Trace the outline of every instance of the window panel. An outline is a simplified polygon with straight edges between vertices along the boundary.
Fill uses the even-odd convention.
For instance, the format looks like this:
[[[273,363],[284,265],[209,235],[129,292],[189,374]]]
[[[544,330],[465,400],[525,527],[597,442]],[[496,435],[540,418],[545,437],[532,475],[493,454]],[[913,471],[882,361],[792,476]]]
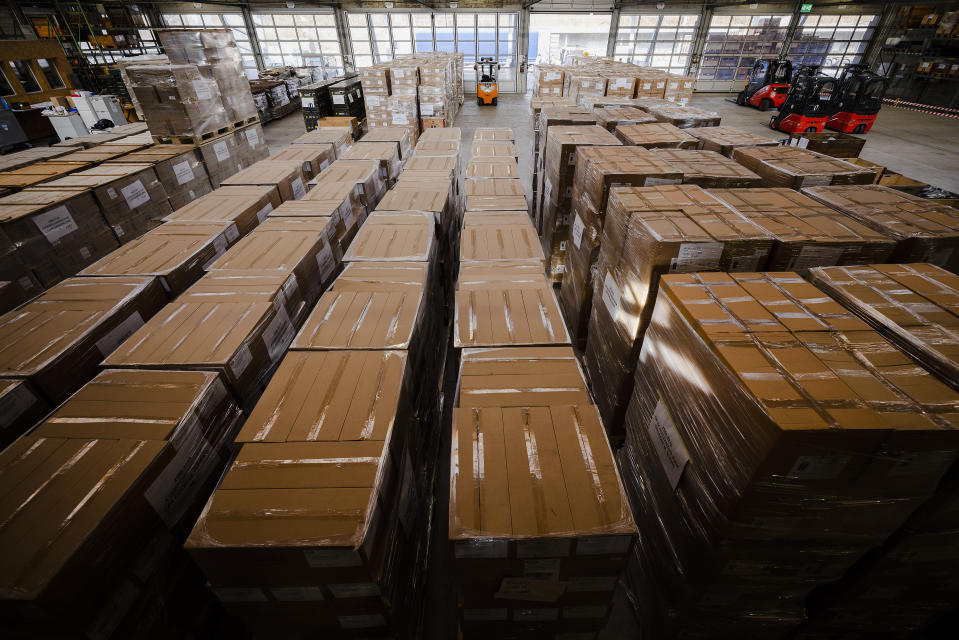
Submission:
[[[798,29],[789,48],[790,60],[795,64],[822,65],[820,72],[834,76],[842,65],[859,63],[873,34],[873,27],[878,21],[878,16],[871,15],[846,14],[835,15],[802,16],[801,21],[802,28]]]
[[[711,21],[704,53],[714,55],[704,55],[699,72],[699,79],[718,80],[733,80],[747,77],[757,57],[775,55],[779,51],[791,18],[789,15],[737,15],[735,16],[714,16]],[[691,38],[684,42],[684,47],[674,52],[686,54],[691,53]],[[809,21],[801,21],[811,16],[802,16],[797,34]]]
[[[667,54],[676,52],[689,53],[695,34],[695,27],[699,20],[699,14],[641,15],[631,15],[625,14],[620,16],[619,26],[620,30],[617,40],[617,55],[627,56],[628,50],[623,51],[619,45],[624,42],[636,41],[632,56],[624,57],[624,61],[645,66],[651,66],[666,71],[682,66],[684,74],[689,61],[689,56],[674,57]],[[627,27],[624,38],[624,27]]]

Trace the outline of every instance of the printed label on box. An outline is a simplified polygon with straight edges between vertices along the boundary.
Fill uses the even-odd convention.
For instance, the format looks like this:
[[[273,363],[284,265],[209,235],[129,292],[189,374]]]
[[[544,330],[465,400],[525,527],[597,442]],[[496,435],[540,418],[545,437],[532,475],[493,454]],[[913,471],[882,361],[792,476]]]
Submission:
[[[723,252],[724,244],[720,242],[708,243],[682,243],[677,257],[670,260],[670,273],[689,273],[701,271],[709,271],[717,269]]]
[[[392,115],[392,123],[395,125],[409,125],[409,119],[406,114],[394,113]]]
[[[614,320],[618,319],[620,313],[621,297],[621,293],[612,277],[610,272],[607,272],[605,277],[602,295],[602,299],[610,315]]]
[[[172,169],[179,185],[182,185],[195,179],[195,176],[189,162],[187,160],[173,165]]]
[[[269,213],[273,211],[273,207],[272,203],[268,203],[257,212],[257,218],[260,223],[264,222],[268,218]]]
[[[787,270],[792,271],[800,271],[819,266],[829,266],[838,264],[843,252],[843,247],[817,246],[804,246],[797,257],[793,259]]]
[[[143,184],[141,180],[137,180],[126,186],[121,188],[121,192],[129,208],[134,209],[147,203],[150,201],[150,196]]]
[[[78,226],[70,214],[66,206],[60,206],[43,213],[33,216],[33,220],[35,224],[41,232],[51,244],[55,244],[62,238],[77,230]]]
[[[759,270],[761,261],[767,256],[767,252],[759,250],[749,255],[733,257],[730,262],[729,272],[749,272]]]
[[[19,384],[0,398],[0,429],[4,429],[10,426],[16,419],[37,402],[37,398],[25,384]]]
[[[819,456],[798,456],[787,475],[790,479],[809,480],[833,479],[839,476],[850,460],[850,456],[842,455],[823,455]]]
[[[341,94],[331,94],[332,102],[333,104],[344,105],[345,103],[345,96]]]
[[[277,311],[276,315],[266,328],[262,338],[268,351],[271,362],[276,360],[284,353],[294,337],[295,330],[284,307]]]
[[[236,380],[240,379],[248,366],[252,361],[252,355],[248,347],[245,343],[230,360],[228,366],[230,372]]]
[[[689,455],[663,401],[659,399],[647,429],[664,471],[668,477],[671,487],[675,489],[689,461]]]
[[[254,146],[259,145],[259,138],[258,133],[255,127],[246,130],[245,133],[246,138],[249,145]]]
[[[455,558],[473,559],[496,558],[506,558],[508,554],[508,541],[504,539],[490,539],[478,540],[459,541],[455,544],[454,551]]]
[[[372,582],[362,582],[358,583],[345,583],[327,584],[334,597],[339,599],[369,597],[375,597],[381,594],[378,585]]]
[[[269,590],[275,600],[283,602],[295,602],[322,601],[325,599],[319,586],[296,586],[294,587],[271,587]]]
[[[371,95],[367,95],[365,98],[368,106],[375,107],[379,106],[381,102],[380,96]]]
[[[83,246],[79,248],[79,252],[81,256],[84,260],[89,259],[91,255],[91,252],[89,248],[85,246]]]
[[[555,602],[561,597],[565,590],[565,584],[556,581],[527,578],[507,577],[502,579],[499,589],[493,596],[497,599],[533,601],[538,602]]]
[[[427,103],[421,103],[420,107],[421,111],[421,115],[424,117],[432,117],[434,113],[434,105]]]
[[[298,177],[293,180],[291,184],[294,197],[295,201],[301,199],[306,195],[306,190],[302,178]]]
[[[308,566],[312,568],[332,568],[361,566],[362,562],[359,554],[351,550],[345,549],[322,549],[320,550],[305,550],[304,555]]]
[[[228,146],[225,141],[221,141],[214,144],[213,147],[214,152],[218,161],[223,162],[230,158],[231,154]]]
[[[332,251],[328,243],[324,243],[323,247],[317,256],[317,262],[321,278],[324,282],[332,275],[336,262],[332,253]]]
[[[315,101],[314,96],[303,96],[301,99],[301,107],[305,109],[312,109],[315,105]]]
[[[239,233],[235,224],[236,223],[232,223],[225,229],[225,235],[227,239],[230,243],[234,242],[239,236]]]
[[[559,580],[561,565],[561,559],[556,558],[552,559],[536,559],[524,561],[524,577],[555,582]]]
[[[579,248],[581,244],[583,234],[585,227],[577,213],[574,217],[572,228],[572,238],[576,247]]]
[[[139,312],[135,311],[123,321],[115,327],[99,340],[97,341],[96,345],[101,354],[105,357],[109,355],[124,341],[139,329],[144,323],[143,319]]]
[[[197,501],[198,493],[209,478],[216,470],[218,458],[214,449],[205,437],[200,420],[193,420],[186,431],[178,434],[176,440],[170,442],[176,450],[174,458],[163,470],[145,492],[145,497],[166,525],[172,529],[182,519],[189,507]]]
[[[207,80],[194,80],[193,83],[194,91],[198,100],[203,101],[212,99],[212,92]]]

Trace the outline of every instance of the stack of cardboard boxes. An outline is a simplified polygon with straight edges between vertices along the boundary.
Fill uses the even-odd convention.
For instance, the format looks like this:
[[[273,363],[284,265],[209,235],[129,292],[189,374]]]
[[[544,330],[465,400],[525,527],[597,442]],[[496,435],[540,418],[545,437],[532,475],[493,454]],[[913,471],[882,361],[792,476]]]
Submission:
[[[695,78],[669,73],[652,68],[612,60],[608,58],[586,57],[573,57],[569,65],[540,64],[534,67],[533,95],[537,97],[549,97],[569,96],[575,101],[586,100],[599,96],[610,96],[626,98],[655,98],[664,99],[676,104],[685,105],[692,96]]]

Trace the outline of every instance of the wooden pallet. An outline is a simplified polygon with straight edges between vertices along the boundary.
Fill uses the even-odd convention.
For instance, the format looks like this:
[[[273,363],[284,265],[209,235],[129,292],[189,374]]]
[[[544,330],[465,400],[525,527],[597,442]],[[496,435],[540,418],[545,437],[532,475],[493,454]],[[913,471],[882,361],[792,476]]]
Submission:
[[[160,136],[154,135],[151,136],[154,143],[160,145],[173,144],[196,145],[207,142],[236,131],[252,124],[258,123],[260,119],[258,115],[239,120],[228,125],[209,132],[197,135]]]

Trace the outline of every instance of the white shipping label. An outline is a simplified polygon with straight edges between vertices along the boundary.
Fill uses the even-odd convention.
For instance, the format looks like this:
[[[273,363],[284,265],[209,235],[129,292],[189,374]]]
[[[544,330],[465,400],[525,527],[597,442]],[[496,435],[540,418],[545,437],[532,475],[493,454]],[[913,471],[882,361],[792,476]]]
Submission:
[[[397,125],[409,125],[409,119],[405,113],[392,113],[392,124]]]
[[[256,215],[260,223],[264,222],[268,218],[269,213],[273,211],[273,207],[272,203],[268,203],[258,211]]]
[[[283,287],[283,293],[286,300],[291,300],[298,290],[298,282],[295,274],[291,274],[284,284]]]
[[[228,366],[230,372],[234,379],[240,379],[248,366],[252,361],[252,355],[248,347],[245,343],[230,360]]]
[[[301,100],[301,108],[313,108],[315,104],[313,96],[304,96]]]
[[[341,94],[331,94],[332,99],[332,103],[335,104],[341,105],[345,104],[345,96]]]
[[[213,147],[214,152],[218,161],[224,162],[230,158],[231,154],[228,146],[225,141],[221,141],[214,144]]]
[[[282,602],[297,602],[320,601],[324,600],[323,594],[319,586],[297,586],[295,587],[271,587],[270,592],[273,596],[275,600]]]
[[[302,199],[306,195],[306,191],[304,183],[302,178],[298,177],[293,180],[291,185],[294,197],[297,200]]]
[[[320,166],[320,170],[321,172],[328,168],[331,162],[327,159],[321,162]]]
[[[112,188],[108,188],[107,191],[108,196],[112,199],[116,199],[118,196],[116,190]]]
[[[682,243],[677,257],[670,260],[670,273],[688,273],[700,271],[708,271],[718,269],[724,246],[722,242],[710,243],[695,243]]]
[[[246,130],[245,134],[247,141],[251,146],[255,146],[259,144],[259,138],[258,133],[255,127]]]
[[[799,456],[787,474],[787,478],[802,480],[834,479],[839,476],[850,460],[850,456],[842,455],[822,455],[818,456]]]
[[[0,398],[0,429],[5,429],[9,426],[27,410],[37,402],[37,398],[25,384],[19,384]]]
[[[356,220],[356,216],[354,211],[351,205],[347,202],[344,208],[342,217],[345,225],[347,228],[351,227],[355,224]]]
[[[55,244],[62,238],[77,230],[78,226],[70,214],[66,206],[60,206],[32,217],[35,224],[41,232],[51,244]]]
[[[109,355],[124,341],[139,329],[145,323],[139,312],[134,312],[99,340],[97,341],[96,345],[101,354],[105,357]]]
[[[194,80],[193,83],[194,91],[198,100],[212,100],[212,92],[209,83],[205,80]]]
[[[195,176],[189,162],[188,161],[184,161],[174,165],[172,168],[179,185],[182,185],[195,179]]]
[[[457,542],[454,548],[454,554],[456,558],[473,559],[498,558],[506,558],[508,554],[508,541],[504,539],[490,539],[480,540]]]
[[[295,330],[284,307],[277,311],[276,315],[264,331],[263,338],[264,343],[268,351],[271,362],[275,361],[284,353],[294,337]]]
[[[378,585],[372,582],[361,582],[357,583],[343,583],[327,584],[334,597],[340,599],[351,598],[374,597],[378,596],[380,592]]]
[[[524,577],[536,579],[540,580],[559,581],[561,566],[561,561],[558,557],[554,559],[546,559],[524,560]]]
[[[79,252],[81,256],[84,260],[89,259],[91,255],[91,253],[88,247],[84,246],[79,248]]]
[[[371,95],[367,95],[365,99],[368,106],[375,107],[380,105],[381,101],[380,96]]]
[[[663,401],[660,399],[657,404],[647,428],[651,440],[672,488],[675,489],[689,461],[689,455]]]
[[[113,225],[113,229],[118,238],[120,238],[125,234],[121,225]]]
[[[572,228],[572,238],[576,247],[580,247],[584,230],[584,225],[577,213],[574,217]]]
[[[323,249],[317,254],[317,260],[319,271],[321,278],[324,282],[332,275],[336,262],[331,249],[328,243],[324,243]]]
[[[421,103],[420,107],[421,111],[421,116],[426,117],[432,117],[434,113],[434,105],[426,103]]]
[[[549,202],[552,192],[552,185],[551,181],[547,178],[545,179],[544,196],[544,204]]]
[[[331,549],[329,550],[308,550],[304,551],[305,558],[309,567],[314,568],[332,568],[361,566],[362,562],[358,553],[347,549]]]
[[[214,588],[213,590],[218,599],[222,602],[265,602],[268,600],[265,593],[260,588],[244,588],[233,587],[229,588]]]
[[[800,271],[819,266],[829,266],[838,264],[843,252],[843,247],[817,246],[808,245],[802,248],[799,254],[791,263],[788,268],[789,271]]]
[[[610,271],[605,275],[602,295],[602,299],[611,317],[616,320],[620,314],[621,298],[621,293],[612,277]]]
[[[759,250],[747,255],[733,257],[730,262],[729,272],[750,272],[759,270],[761,263],[767,256],[767,252]]]
[[[143,184],[141,180],[137,180],[131,184],[121,188],[121,192],[129,208],[134,209],[147,203],[150,201],[150,196]]]
[[[800,138],[797,146],[800,148],[804,149],[808,147],[809,143],[809,138],[802,137],[804,138]]]
[[[230,243],[234,242],[239,236],[239,233],[235,224],[231,223],[225,231],[225,235],[227,239]]]
[[[342,629],[350,629],[373,628],[387,625],[385,619],[381,614],[363,614],[359,615],[342,615],[337,617]]]
[[[185,433],[178,434],[177,440],[172,443],[177,451],[174,458],[162,471],[145,492],[145,497],[166,525],[172,529],[180,522],[190,506],[196,502],[198,493],[209,478],[216,470],[219,457],[204,435],[201,422],[197,420],[192,423]]]

